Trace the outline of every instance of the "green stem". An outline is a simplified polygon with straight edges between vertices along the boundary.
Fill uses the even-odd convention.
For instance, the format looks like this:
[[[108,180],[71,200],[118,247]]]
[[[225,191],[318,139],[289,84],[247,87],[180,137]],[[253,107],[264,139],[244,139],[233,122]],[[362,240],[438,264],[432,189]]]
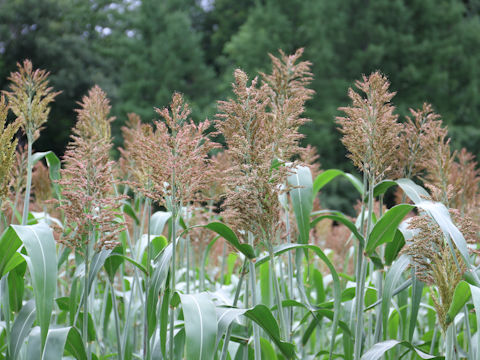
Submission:
[[[455,326],[453,323],[447,328],[446,337],[446,338],[445,360],[456,360],[455,347],[455,336],[456,338],[455,330]]]
[[[267,244],[270,257],[272,275],[274,288],[278,314],[279,314],[279,323],[282,333],[284,339],[287,339],[288,337],[286,325],[285,316],[282,304],[282,299],[276,271],[275,259],[273,247],[270,241],[271,240],[267,240]]]
[[[222,256],[221,266],[221,270],[220,277],[222,286],[223,285],[225,284],[225,273],[226,257],[226,253],[227,245],[225,241],[224,241],[223,245]]]
[[[88,289],[89,285],[89,252],[91,237],[91,230],[89,236],[89,243],[88,241],[85,247],[86,248],[85,259],[85,267],[84,286],[83,307],[84,311],[83,316],[83,332],[82,334],[84,346],[86,350],[87,354],[87,359],[90,360],[91,356],[88,341],[88,297],[89,293]]]
[[[27,177],[25,197],[23,210],[22,221],[22,226],[27,224],[29,209],[29,204],[31,188],[32,174],[32,152],[33,134],[27,133],[27,139],[28,143],[27,148]]]
[[[145,280],[145,297],[144,304],[145,308],[144,315],[144,341],[143,345],[144,355],[144,359],[149,360],[150,358],[150,349],[148,329],[148,314],[147,310],[148,304],[148,299],[150,288],[150,276],[151,262],[150,239],[150,226],[151,210],[150,199],[146,198],[147,216],[147,249],[146,247],[147,255],[147,272]]]
[[[8,283],[7,276],[3,276],[0,283],[0,299],[2,300],[1,307],[3,311],[3,319],[5,323],[5,334],[6,334],[5,338],[7,346],[7,353],[11,355],[10,342],[11,335],[10,320],[10,309],[9,288]]]
[[[356,284],[357,293],[355,298],[356,304],[356,314],[357,318],[356,320],[355,335],[354,356],[354,360],[360,360],[362,351],[363,336],[364,326],[363,321],[364,301],[364,297],[366,276],[367,262],[363,252],[363,246],[359,244],[358,250],[359,274]],[[372,220],[373,203],[374,177],[370,175],[368,185],[368,203],[367,226],[364,237],[367,241],[370,232],[372,223],[371,218]],[[362,219],[362,231],[363,229],[363,217]]]
[[[118,311],[116,301],[115,290],[113,282],[112,282],[109,277],[111,291],[112,305],[114,313],[115,326],[117,341],[117,346],[118,358],[119,360],[123,360],[122,342],[121,341],[120,328]]]
[[[176,253],[176,220],[177,216],[176,212],[175,205],[173,205],[171,221],[172,226],[171,237],[172,250],[171,271],[171,294],[173,295],[175,292],[176,281],[175,277],[176,277],[175,271]],[[169,329],[169,351],[170,359],[173,360],[174,358],[174,331],[175,313],[175,309],[172,307],[170,307],[170,313],[169,320],[170,324]]]
[[[252,305],[253,307],[257,305],[256,288],[256,272],[255,265],[253,261],[249,261],[249,271],[251,287],[252,297]],[[253,325],[254,349],[254,356],[255,360],[261,360],[260,334],[258,325],[255,322]],[[253,234],[249,232],[248,234],[249,244],[253,247]]]
[[[235,294],[233,303],[233,307],[236,307],[239,298],[242,285],[245,275],[246,266],[247,262],[246,258],[242,267],[239,280]],[[232,329],[232,324],[230,324],[227,329],[222,349],[221,360],[226,360],[228,352],[228,346],[231,335]]]

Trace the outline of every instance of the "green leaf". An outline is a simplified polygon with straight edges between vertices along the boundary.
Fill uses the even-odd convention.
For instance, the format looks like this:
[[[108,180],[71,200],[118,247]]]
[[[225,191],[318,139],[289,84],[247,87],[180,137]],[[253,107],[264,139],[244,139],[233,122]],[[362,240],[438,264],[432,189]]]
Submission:
[[[72,355],[78,360],[86,360],[87,356],[81,335],[77,328],[71,327],[67,337],[67,341],[65,346],[65,350],[69,352]]]
[[[399,345],[400,345],[409,349],[415,351],[418,356],[423,359],[441,359],[444,357],[438,357],[425,353],[408,342],[407,341],[387,340],[388,341],[381,342],[374,345],[373,347],[363,354],[361,360],[375,360],[379,359],[389,350]]]
[[[41,329],[42,343],[44,345],[48,332],[53,305],[54,297],[56,292],[57,276],[57,267],[56,246],[52,231],[45,223],[41,223],[34,225],[28,225],[24,226],[18,225],[11,225],[18,236],[22,241],[29,255],[25,257],[31,275],[36,305],[36,312],[38,323]]]
[[[180,299],[185,320],[186,346],[187,359],[196,360],[202,360],[211,359],[214,352],[217,334],[217,320],[215,306],[207,293],[201,293],[197,294],[180,294]]]
[[[309,167],[305,166],[297,166],[292,174],[288,176],[287,180],[290,185],[295,186],[290,191],[291,198],[293,206],[294,213],[297,221],[297,225],[299,233],[299,242],[305,244],[309,242],[310,220],[310,216],[313,206],[312,176]]]
[[[217,319],[217,328],[218,328],[215,346],[216,349],[220,341],[225,333],[232,322],[245,313],[246,309],[242,309],[227,307],[216,307]]]
[[[411,309],[410,315],[409,334],[409,341],[412,341],[417,321],[418,311],[419,313],[420,306],[424,285],[424,283],[420,281],[417,277],[415,273],[415,269],[412,268],[412,286]]]
[[[41,338],[40,327],[36,326],[31,330],[31,331],[28,337],[26,359],[33,359],[38,358],[39,354],[41,354]]]
[[[330,260],[320,248],[314,245],[304,244],[285,244],[278,247],[274,250],[274,255],[276,256],[288,251],[295,249],[307,249],[312,251],[326,264],[330,271],[333,279],[334,311],[334,315],[332,327],[332,334],[330,344],[330,359],[333,355],[333,351],[335,343],[336,334],[339,321],[341,301],[342,301],[341,297],[342,295],[341,291],[340,280],[335,268]],[[263,263],[269,261],[270,257],[268,254],[257,259],[254,266],[259,266]]]
[[[382,296],[382,302],[381,309],[383,325],[384,332],[384,336],[387,328],[387,324],[390,307],[390,303],[393,296],[394,290],[397,286],[402,274],[405,270],[409,264],[409,259],[407,255],[402,255],[392,266],[388,271],[385,278],[384,290]]]
[[[253,308],[246,311],[244,315],[252,320],[260,326],[267,334],[270,338],[275,343],[282,353],[287,359],[293,359],[295,356],[295,348],[293,344],[286,342],[282,341],[280,337],[280,331],[277,322],[273,316],[270,310],[265,305],[259,304]]]
[[[462,280],[457,285],[455,289],[451,304],[447,313],[446,318],[447,324],[450,324],[458,313],[469,300],[471,296],[471,292],[470,285],[466,281]]]
[[[262,359],[277,360],[278,360],[277,355],[273,347],[270,343],[269,341],[262,337],[260,337],[261,353]]]
[[[15,252],[5,266],[4,271],[4,272],[0,277],[1,277],[10,271],[14,269],[21,264],[23,264],[25,261],[24,257],[18,252]]]
[[[134,210],[130,204],[126,201],[123,202],[122,211],[135,221],[135,224],[138,225],[140,224],[140,221],[137,216]]]
[[[150,233],[153,235],[161,235],[167,222],[171,217],[171,212],[158,211],[153,214],[150,219]]]
[[[236,235],[233,230],[226,225],[222,223],[218,222],[211,222],[211,223],[198,227],[203,227],[211,230],[215,232],[222,237],[227,241],[239,251],[244,254],[247,258],[251,259],[255,259],[255,253],[253,247],[246,243],[240,243]]]
[[[339,176],[345,177],[354,187],[360,194],[363,194],[363,185],[361,181],[353,175],[349,173],[345,173],[344,171],[336,169],[328,169],[317,176],[313,184],[313,196],[315,197],[318,192],[327,184],[335,178]]]
[[[24,342],[30,331],[35,320],[36,313],[34,300],[32,299],[23,306],[20,311],[16,317],[11,330],[10,344],[11,356],[12,359],[17,359],[21,348]]]
[[[151,338],[156,327],[157,315],[157,309],[158,297],[161,289],[165,283],[169,269],[172,256],[172,244],[169,244],[160,254],[153,265],[153,272],[149,280],[150,282],[149,291],[147,295],[147,307],[148,329],[148,334]]]
[[[476,323],[477,327],[477,332],[480,331],[480,290],[477,286],[471,285],[470,286],[471,294],[475,310]],[[477,358],[479,357],[480,351],[480,338],[477,333],[477,347],[476,345],[477,351]]]
[[[394,261],[405,244],[405,240],[403,234],[400,230],[396,229],[394,237],[392,242],[387,243],[387,244],[385,248],[385,264],[387,265],[391,265],[393,261]]]
[[[401,188],[412,201],[416,204],[430,198],[430,196],[426,190],[422,187],[416,184],[411,180],[410,179],[402,178],[404,179],[400,179],[396,180],[397,185]]]
[[[66,349],[78,360],[86,360],[87,356],[82,342],[81,335],[75,327],[65,327],[63,328],[58,328],[49,330],[42,357],[42,360],[62,360],[64,351]]]
[[[429,215],[439,226],[445,235],[449,245],[453,252],[453,244],[451,243],[452,239],[457,249],[459,250],[465,263],[468,264],[470,270],[475,279],[476,285],[480,287],[480,280],[476,274],[474,267],[470,259],[469,250],[466,241],[462,234],[454,224],[450,216],[448,209],[441,203],[424,200],[416,204],[419,207],[426,211]]]
[[[396,181],[388,180],[384,180],[375,185],[374,190],[374,197],[377,197],[384,194],[389,188],[395,185],[397,185],[397,182]]]
[[[21,240],[17,235],[12,227],[8,227],[3,233],[0,239],[0,274],[2,278],[7,272],[5,269],[7,265],[11,259],[17,251],[17,250],[22,244]]]
[[[414,207],[413,205],[405,204],[400,204],[393,207],[384,213],[382,217],[378,220],[368,237],[365,249],[366,252],[369,253],[373,252],[376,248],[382,244],[386,243],[391,242],[394,238],[397,228],[404,218]]]
[[[56,181],[60,180],[61,177],[60,174],[61,163],[59,158],[51,151],[50,151],[45,154],[45,157],[49,170],[50,179],[52,180],[52,186],[54,190],[54,192],[57,198],[61,198],[61,190],[60,186]]]
[[[347,227],[359,241],[362,246],[364,245],[364,238],[358,230],[356,225],[351,221],[342,213],[337,211],[329,210],[320,210],[322,211],[317,211],[311,214],[312,216],[321,215],[312,220],[311,226],[312,228],[320,221],[324,219],[330,219],[341,223]]]
[[[103,266],[106,260],[112,251],[113,250],[109,250],[103,249],[100,251],[95,253],[92,259],[90,264],[89,277],[89,281],[87,295],[87,297],[91,290],[91,287],[98,273]]]

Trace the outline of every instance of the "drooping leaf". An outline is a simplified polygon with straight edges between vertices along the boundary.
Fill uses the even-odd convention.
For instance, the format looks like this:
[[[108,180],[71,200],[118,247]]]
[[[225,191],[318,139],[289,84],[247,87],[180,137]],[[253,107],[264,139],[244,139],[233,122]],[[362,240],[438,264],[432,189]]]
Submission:
[[[250,259],[255,258],[255,253],[253,247],[246,243],[240,243],[236,235],[233,230],[226,225],[222,223],[218,222],[212,222],[206,225],[200,227],[206,228],[215,232],[222,237],[231,244],[231,245]]]
[[[293,359],[295,356],[295,348],[293,344],[286,342],[282,341],[280,335],[280,330],[278,324],[270,310],[265,305],[259,304],[253,308],[246,311],[244,315],[252,320],[260,326],[277,346],[284,356],[288,359]]]
[[[366,352],[362,356],[361,360],[375,360],[379,359],[389,350],[399,345],[407,348],[416,352],[417,355],[422,359],[443,359],[443,357],[439,357],[432,355],[426,353],[415,347],[410,343],[406,341],[388,340],[376,344]]]
[[[363,194],[363,185],[361,181],[353,175],[349,173],[345,173],[344,171],[337,169],[328,169],[317,176],[313,184],[313,197],[327,184],[335,178],[339,176],[345,177],[354,187],[360,194]]]

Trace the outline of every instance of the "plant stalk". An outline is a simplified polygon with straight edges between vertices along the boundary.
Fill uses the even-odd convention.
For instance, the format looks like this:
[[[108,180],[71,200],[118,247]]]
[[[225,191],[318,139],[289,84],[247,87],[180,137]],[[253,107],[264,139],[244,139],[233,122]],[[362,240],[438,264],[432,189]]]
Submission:
[[[28,141],[27,150],[27,178],[25,196],[23,211],[22,218],[22,226],[27,224],[29,209],[29,205],[31,189],[32,175],[32,165],[33,167],[32,158],[32,152],[33,134],[30,134],[30,132],[27,132],[27,143]]]

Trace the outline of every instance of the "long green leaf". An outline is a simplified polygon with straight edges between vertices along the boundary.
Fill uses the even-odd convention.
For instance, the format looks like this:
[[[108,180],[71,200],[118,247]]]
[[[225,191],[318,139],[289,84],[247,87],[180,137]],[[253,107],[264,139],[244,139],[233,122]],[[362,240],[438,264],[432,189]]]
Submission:
[[[335,178],[339,176],[345,177],[354,187],[360,194],[363,194],[363,185],[361,181],[357,178],[351,174],[350,174],[338,169],[328,169],[317,176],[313,184],[313,197],[327,184]]]
[[[300,237],[299,236],[300,243],[304,244],[308,243],[310,227],[310,216],[313,206],[312,176],[309,167],[305,166],[297,166],[292,174],[288,176],[287,182],[294,187],[290,192],[294,212],[297,222],[297,226],[299,231]]]
[[[150,338],[152,336],[156,327],[158,297],[161,290],[165,283],[170,266],[170,264],[172,257],[172,244],[169,244],[160,254],[153,266],[153,272],[149,280],[150,282],[149,291],[147,295],[147,306],[148,328],[148,334]]]
[[[295,356],[295,348],[293,344],[286,342],[282,341],[280,337],[280,330],[276,320],[270,310],[265,305],[259,304],[253,308],[246,311],[244,315],[252,320],[260,326],[269,336],[275,343],[282,353],[287,359],[293,359]]]
[[[382,244],[390,242],[394,239],[395,233],[399,225],[403,219],[414,207],[413,205],[405,204],[400,204],[393,207],[384,213],[382,217],[378,220],[368,237],[365,249],[366,253],[370,253]]]
[[[77,360],[86,360],[87,356],[85,351],[80,333],[75,327],[66,327],[62,328],[58,328],[49,330],[42,357],[42,360],[60,360],[63,358],[63,354],[65,350],[69,351]]]
[[[387,340],[388,341],[381,342],[376,344],[370,349],[362,356],[361,360],[375,360],[379,359],[389,350],[399,345],[400,345],[416,352],[417,355],[422,359],[443,359],[443,357],[439,357],[432,355],[426,353],[415,347],[407,341]]]
[[[247,258],[251,259],[255,258],[255,253],[253,247],[246,243],[240,243],[236,235],[233,230],[226,225],[222,223],[218,222],[212,222],[206,225],[200,227],[206,228],[215,232],[221,236],[239,251],[244,254]]]
[[[321,210],[315,212],[310,215],[315,216],[320,215],[312,220],[311,226],[312,228],[320,221],[324,219],[330,219],[341,223],[347,227],[353,234],[358,240],[363,247],[365,241],[363,237],[358,230],[356,225],[342,213],[338,211],[328,210]]]
[[[407,255],[402,255],[397,261],[393,263],[392,267],[388,271],[385,280],[384,290],[382,296],[382,303],[381,307],[382,319],[383,323],[384,335],[386,335],[387,323],[389,314],[390,304],[394,291],[397,286],[402,274],[405,270],[409,264],[409,259]]]
[[[52,231],[45,223],[38,223],[40,224],[23,226],[19,225],[11,225],[18,236],[22,241],[29,255],[25,257],[31,275],[36,305],[36,312],[38,323],[41,329],[42,341],[44,345],[48,332],[53,305],[54,296],[56,292],[57,278],[57,271],[56,246]]]
[[[336,334],[340,316],[342,296],[339,276],[330,260],[320,248],[314,245],[304,244],[285,244],[274,249],[274,255],[276,256],[288,251],[295,249],[307,249],[312,251],[326,264],[330,271],[333,279],[334,311],[334,315],[332,327],[332,334],[330,344],[330,353],[329,358],[333,359],[333,351],[335,344]],[[259,266],[271,258],[268,254],[257,259],[254,266]]]
[[[8,227],[3,233],[0,239],[0,277],[4,276],[8,270],[5,270],[6,266],[11,260],[11,259],[15,254],[17,250],[22,244],[21,240],[17,235],[12,227]]]
[[[447,324],[450,324],[458,313],[469,300],[471,296],[471,290],[470,286],[467,282],[462,280],[457,285],[455,289],[451,304],[447,313],[446,318]]]
[[[186,346],[187,359],[196,360],[204,360],[211,359],[214,352],[217,334],[217,320],[215,306],[207,293],[201,293],[197,294],[180,294],[180,299],[185,320]]]
[[[11,359],[17,359],[21,348],[26,338],[30,332],[36,316],[34,299],[32,299],[25,304],[20,311],[16,317],[11,330],[10,346],[11,354]]]

